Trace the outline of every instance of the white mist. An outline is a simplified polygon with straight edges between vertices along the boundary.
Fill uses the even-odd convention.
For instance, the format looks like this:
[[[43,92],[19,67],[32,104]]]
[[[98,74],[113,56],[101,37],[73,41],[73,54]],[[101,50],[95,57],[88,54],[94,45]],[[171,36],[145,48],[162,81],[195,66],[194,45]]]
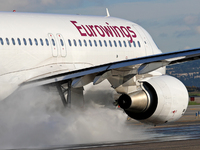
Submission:
[[[68,109],[63,107],[60,97],[41,88],[35,88],[14,94],[6,100],[0,102],[0,149],[9,148],[30,148],[47,147],[57,145],[65,145],[100,142],[113,142],[131,140],[142,140],[152,137],[145,132],[145,126],[127,125],[126,122],[126,115],[123,111],[115,109],[112,105],[113,91],[105,88],[97,90],[94,89],[91,91],[86,92],[86,103],[85,108],[74,108]],[[107,105],[106,107],[102,107],[101,99]]]

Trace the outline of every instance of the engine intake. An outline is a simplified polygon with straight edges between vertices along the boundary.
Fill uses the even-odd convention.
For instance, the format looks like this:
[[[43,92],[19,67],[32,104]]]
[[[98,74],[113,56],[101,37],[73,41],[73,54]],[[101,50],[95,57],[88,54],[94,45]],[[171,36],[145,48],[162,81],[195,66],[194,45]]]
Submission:
[[[164,123],[174,121],[178,119],[184,114],[188,104],[188,94],[187,90],[183,84],[177,79],[173,77],[166,75],[162,75],[164,76],[157,76],[149,78],[147,78],[141,81],[141,89],[143,90],[138,91],[128,94],[123,94],[119,97],[118,102],[119,106],[124,109],[124,110],[128,116],[141,122],[155,125]]]

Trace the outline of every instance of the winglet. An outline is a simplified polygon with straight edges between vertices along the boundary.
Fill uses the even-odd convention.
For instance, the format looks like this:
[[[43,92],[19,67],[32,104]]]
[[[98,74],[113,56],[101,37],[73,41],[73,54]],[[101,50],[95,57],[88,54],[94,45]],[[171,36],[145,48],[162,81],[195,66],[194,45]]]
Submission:
[[[108,9],[109,8],[106,8],[107,16],[107,17],[111,17],[110,16]]]

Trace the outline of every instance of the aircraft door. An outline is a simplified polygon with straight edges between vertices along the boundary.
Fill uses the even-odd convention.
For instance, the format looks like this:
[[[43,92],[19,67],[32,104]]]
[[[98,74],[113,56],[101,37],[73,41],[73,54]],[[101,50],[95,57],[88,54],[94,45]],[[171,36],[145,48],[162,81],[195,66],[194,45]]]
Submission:
[[[58,41],[59,44],[58,44],[60,48],[60,53],[62,57],[65,57],[67,53],[66,54],[66,49],[64,40],[62,35],[58,33],[57,35]]]
[[[58,51],[55,38],[53,34],[49,33],[48,35],[50,40],[50,44],[52,49],[52,53],[53,57],[57,57],[58,55]]]

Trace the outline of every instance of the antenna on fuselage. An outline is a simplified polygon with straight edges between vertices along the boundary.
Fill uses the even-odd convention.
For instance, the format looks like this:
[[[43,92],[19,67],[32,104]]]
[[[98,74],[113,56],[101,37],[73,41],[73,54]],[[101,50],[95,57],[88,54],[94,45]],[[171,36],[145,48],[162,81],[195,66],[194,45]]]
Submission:
[[[106,8],[107,16],[107,17],[111,17],[110,16],[108,9],[109,8]]]

